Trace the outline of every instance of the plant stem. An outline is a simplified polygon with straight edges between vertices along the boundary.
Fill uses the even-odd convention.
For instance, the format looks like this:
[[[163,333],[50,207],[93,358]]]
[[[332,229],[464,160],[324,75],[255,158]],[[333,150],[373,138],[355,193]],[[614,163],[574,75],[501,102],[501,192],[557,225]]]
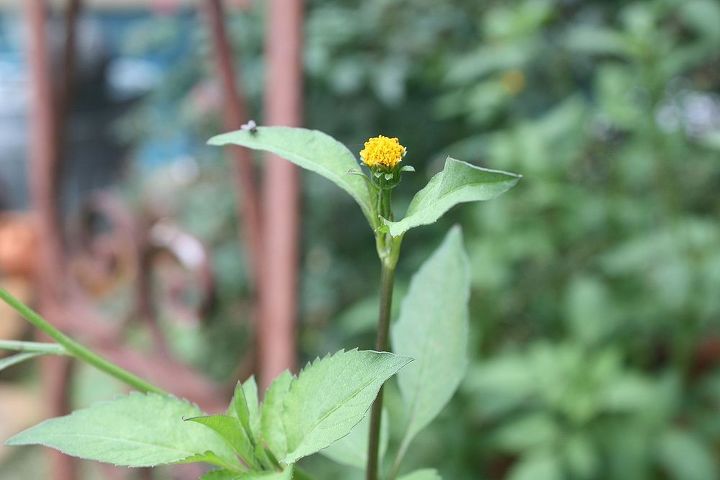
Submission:
[[[389,261],[382,261],[379,316],[376,344],[376,350],[381,351],[389,351],[389,331],[395,270],[395,262]],[[383,387],[381,386],[376,399],[372,407],[370,425],[368,449],[368,456],[366,474],[366,480],[378,480],[379,446],[379,442],[381,423],[383,399]]]
[[[0,350],[4,350],[52,355],[69,355],[66,349],[59,345],[54,343],[40,342],[31,342],[8,340],[0,340]]]
[[[142,392],[152,392],[167,395],[167,392],[102,357],[61,332],[37,313],[10,294],[7,290],[0,288],[0,298],[8,304],[30,323],[57,342],[71,355],[87,363],[134,388]]]

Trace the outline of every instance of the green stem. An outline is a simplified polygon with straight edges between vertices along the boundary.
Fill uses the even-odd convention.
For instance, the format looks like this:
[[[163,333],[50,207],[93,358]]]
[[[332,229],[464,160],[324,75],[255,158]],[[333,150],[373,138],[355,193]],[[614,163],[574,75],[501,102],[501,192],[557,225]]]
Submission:
[[[7,290],[0,288],[0,298],[8,304],[30,323],[57,342],[71,355],[87,363],[134,388],[142,392],[152,392],[167,395],[167,392],[98,355],[89,349],[61,332],[37,313],[10,294]]]
[[[376,345],[376,350],[381,351],[389,351],[389,331],[394,283],[395,263],[388,261],[382,261],[379,318]],[[379,448],[379,441],[381,425],[383,398],[384,389],[381,387],[372,408],[371,414],[368,449],[368,456],[366,474],[366,480],[378,480]],[[397,255],[393,256],[397,261]]]
[[[8,350],[12,351],[34,353],[50,355],[69,355],[69,353],[60,345],[54,343],[38,342],[30,342],[7,340],[0,340],[0,350]]]

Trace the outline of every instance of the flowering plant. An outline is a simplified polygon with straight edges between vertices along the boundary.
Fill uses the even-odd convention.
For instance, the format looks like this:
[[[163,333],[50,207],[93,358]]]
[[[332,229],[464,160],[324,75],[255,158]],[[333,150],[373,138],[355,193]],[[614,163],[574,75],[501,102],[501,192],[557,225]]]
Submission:
[[[342,350],[310,363],[296,376],[287,371],[274,380],[261,399],[253,377],[238,384],[227,411],[221,415],[206,415],[189,402],[175,397],[111,363],[65,335],[1,288],[0,297],[58,343],[0,342],[0,347],[21,352],[3,361],[0,368],[43,354],[73,355],[134,387],[139,392],[44,422],[9,439],[8,445],[42,444],[74,456],[131,467],[200,462],[216,467],[204,475],[203,480],[304,479],[314,478],[296,465],[299,459],[319,452],[343,464],[366,469],[366,479],[399,478],[402,459],[415,436],[439,414],[460,384],[467,362],[468,312],[470,277],[460,229],[455,226],[413,277],[396,322],[390,329],[394,278],[403,236],[412,228],[433,223],[457,203],[493,199],[518,183],[519,175],[484,169],[449,157],[444,166],[412,200],[403,219],[394,221],[391,192],[412,167],[401,165],[408,150],[395,138],[380,136],[368,140],[359,155],[368,172],[358,171],[358,162],[347,148],[321,131],[282,127],[256,127],[213,137],[211,145],[233,144],[275,153],[334,182],[356,200],[372,229],[381,266],[379,317],[375,350]],[[383,383],[396,374],[407,418],[389,418],[383,411]],[[389,421],[401,423],[404,433],[391,462],[384,467]],[[402,480],[439,480],[435,470],[421,470],[402,476]]]

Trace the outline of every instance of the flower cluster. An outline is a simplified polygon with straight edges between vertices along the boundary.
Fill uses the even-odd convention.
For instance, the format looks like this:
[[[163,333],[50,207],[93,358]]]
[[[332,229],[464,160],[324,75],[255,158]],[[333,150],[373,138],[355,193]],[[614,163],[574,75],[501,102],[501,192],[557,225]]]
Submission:
[[[392,170],[399,164],[406,153],[407,149],[399,143],[398,138],[392,138],[381,135],[370,139],[364,143],[364,149],[360,152],[360,156],[364,164],[371,168],[381,168],[387,170]]]

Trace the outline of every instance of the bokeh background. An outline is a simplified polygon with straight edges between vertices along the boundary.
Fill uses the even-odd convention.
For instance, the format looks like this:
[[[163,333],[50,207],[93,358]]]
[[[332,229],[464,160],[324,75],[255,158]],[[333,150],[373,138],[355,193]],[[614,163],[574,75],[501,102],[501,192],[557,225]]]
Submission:
[[[372,237],[352,200],[326,180],[302,173],[298,200],[289,211],[269,212],[261,207],[292,184],[262,181],[264,161],[257,155],[255,177],[261,221],[295,222],[300,230],[286,240],[297,249],[297,268],[281,279],[297,293],[277,291],[291,301],[291,314],[281,321],[297,322],[297,342],[274,341],[259,301],[251,263],[285,255],[273,250],[252,257],[245,196],[225,152],[205,145],[206,138],[227,129],[229,103],[245,104],[244,117],[262,124],[279,89],[298,89],[302,125],[331,133],[357,154],[366,138],[380,133],[400,138],[417,173],[406,175],[395,196],[398,214],[449,155],[487,167],[522,173],[522,183],[496,201],[457,207],[439,224],[412,231],[406,238],[399,268],[398,300],[413,272],[454,223],[462,224],[472,269],[471,362],[465,383],[440,419],[419,437],[409,455],[408,467],[437,467],[447,480],[712,480],[720,477],[720,3],[714,0],[306,0],[302,17],[286,18],[293,9],[268,10],[269,1],[225,1],[223,17],[233,58],[238,97],[230,99],[217,71],[218,46],[204,1],[86,1],[69,14],[68,2],[54,2],[45,19],[47,81],[54,86],[55,138],[42,123],[33,33],[31,0],[0,1],[0,284],[39,306],[54,321],[131,369],[175,383],[175,391],[211,407],[224,402],[235,379],[260,371],[268,358],[296,358],[299,363],[341,347],[371,347],[379,276]],[[124,387],[83,366],[33,362],[0,372],[0,440],[50,414],[112,397]],[[42,449],[0,449],[0,479],[149,478],[149,472],[126,472],[50,457]],[[279,41],[302,54],[302,78],[270,79],[269,26],[274,20],[301,22],[303,36]],[[0,338],[29,339],[33,334],[6,309],[0,309]],[[361,475],[318,457],[308,468],[329,479],[361,479]],[[403,415],[396,392],[389,392],[390,414]],[[154,478],[187,478],[188,473],[163,469]],[[74,33],[74,55],[68,55],[68,30]]]

